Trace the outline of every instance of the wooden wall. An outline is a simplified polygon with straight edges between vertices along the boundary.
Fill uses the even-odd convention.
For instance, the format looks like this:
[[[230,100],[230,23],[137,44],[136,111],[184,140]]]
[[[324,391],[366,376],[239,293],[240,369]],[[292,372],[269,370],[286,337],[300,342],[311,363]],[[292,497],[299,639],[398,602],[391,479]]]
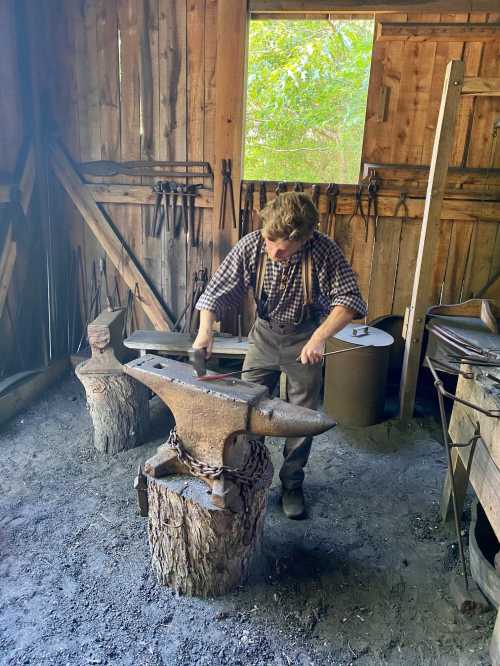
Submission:
[[[156,285],[159,294],[175,317],[180,314],[190,293],[192,272],[203,266],[215,267],[238,237],[227,221],[225,230],[218,229],[218,208],[221,196],[220,159],[232,157],[236,196],[239,189],[244,108],[245,51],[247,18],[245,0],[47,0],[39,5],[35,19],[39,34],[34,46],[38,67],[37,92],[52,126],[74,161],[176,159],[208,160],[215,171],[214,207],[197,211],[201,228],[200,248],[188,248],[184,235],[176,238],[164,228],[159,239],[147,234],[153,207],[116,203],[103,207]],[[429,164],[446,62],[451,58],[465,58],[467,74],[500,76],[500,42],[412,41],[403,39],[389,42],[375,41],[363,152],[364,162]],[[386,211],[379,221],[376,241],[371,223],[367,242],[360,219],[348,223],[349,214],[339,214],[334,235],[359,275],[363,292],[369,303],[370,318],[391,312],[402,314],[409,302],[420,227],[417,213],[404,223]],[[497,220],[462,220],[443,220],[434,278],[435,301],[451,302],[465,298],[481,287],[500,264],[500,239]],[[452,163],[472,167],[487,167],[491,150],[493,119],[500,116],[499,98],[465,99],[461,110]],[[99,258],[104,254],[60,186],[51,183],[51,209],[71,238],[72,247],[82,254],[85,289],[81,304],[82,314],[89,313],[92,284],[99,280]],[[404,15],[383,15],[384,20],[442,22],[497,22],[497,15]],[[108,262],[107,271],[110,293],[118,283],[119,300],[125,304],[128,291]],[[392,183],[392,191],[414,185],[422,199],[425,178],[415,176],[415,182]],[[150,325],[136,302],[133,325],[138,328]],[[120,177],[114,182],[151,184],[152,180]],[[381,117],[380,86],[387,88],[386,107]],[[500,297],[500,283],[491,288],[487,296]],[[354,205],[354,189],[344,188],[350,204]],[[493,164],[500,167],[498,150]]]
[[[231,123],[233,110],[222,97],[217,101],[216,70],[227,66],[227,52],[217,64],[217,42],[219,29],[235,38],[237,52],[245,48],[236,31],[245,29],[243,2],[223,0],[46,0],[42,17],[50,41],[42,57],[46,60],[48,71],[39,84],[49,101],[51,118],[64,145],[75,162],[98,160],[180,160],[207,161],[214,169],[219,186],[220,158],[233,156],[222,151],[234,149],[223,128],[216,129],[216,112],[222,124]],[[230,229],[220,236],[214,222],[216,217],[211,209],[197,209],[197,223],[201,230],[199,248],[188,247],[184,234],[177,238],[163,226],[161,237],[155,239],[149,235],[153,206],[110,204],[103,207],[152,280],[174,319],[181,313],[192,286],[193,273],[204,266],[211,269],[213,257],[224,253],[235,240]],[[66,196],[58,192],[55,203],[66,220],[74,246],[79,247],[84,258],[87,310],[95,271],[103,253]],[[117,176],[105,182],[154,184],[154,179]],[[137,305],[134,309],[134,327],[146,327],[150,324]],[[107,270],[110,292],[115,290],[115,270],[108,264]],[[122,305],[127,301],[127,292],[121,280],[117,280]],[[228,81],[242,105],[242,93],[228,76]],[[239,176],[239,158],[233,157],[235,176]]]
[[[32,201],[33,183],[33,154],[29,149],[32,127],[31,86],[24,33],[20,24],[22,20],[15,0],[1,0],[0,5],[0,228],[0,379],[17,370],[21,371],[42,365],[47,360],[46,335],[46,302],[43,295],[47,292],[44,268],[44,253],[39,240],[40,228],[35,206]],[[23,206],[18,204],[23,199]]]
[[[365,162],[428,165],[430,161],[446,65],[450,59],[464,59],[466,76],[500,76],[500,38],[490,42],[461,41],[409,40],[375,41],[369,90],[363,156]],[[402,314],[410,299],[421,222],[416,218],[402,226],[401,221],[393,218],[382,218],[379,225],[380,233],[376,245],[371,241],[366,248],[349,235],[343,244],[354,256],[354,262],[363,276],[364,289],[370,301],[370,315],[374,317],[391,312]],[[484,221],[479,218],[475,221],[458,219],[442,221],[433,280],[435,302],[452,303],[466,299],[485,285],[488,279],[500,266],[500,240],[499,225],[496,220]],[[500,142],[494,143],[493,124],[500,116],[500,97],[463,97],[458,118],[451,165],[461,167],[500,167]],[[498,22],[500,14],[406,15],[379,15],[384,21],[411,22],[473,23]],[[486,191],[493,188],[486,173],[481,185],[462,184],[458,189],[463,192],[469,189]],[[383,86],[388,90],[385,114],[380,117],[380,97]],[[365,263],[366,250],[373,253],[374,260],[370,278]],[[500,280],[485,295],[494,298],[500,298]],[[420,178],[415,175],[416,186]]]

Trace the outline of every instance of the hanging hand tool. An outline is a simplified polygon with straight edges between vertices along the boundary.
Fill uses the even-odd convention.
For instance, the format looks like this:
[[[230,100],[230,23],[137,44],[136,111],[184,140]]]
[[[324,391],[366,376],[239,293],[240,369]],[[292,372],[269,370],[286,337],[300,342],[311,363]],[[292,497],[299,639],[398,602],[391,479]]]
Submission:
[[[276,196],[277,196],[282,193],[286,193],[287,191],[287,183],[285,182],[279,182],[275,190],[275,192]]]
[[[169,182],[169,205],[171,209],[172,215],[172,229],[174,236],[178,235],[177,214],[177,201],[178,195],[177,190],[178,184],[175,182]]]
[[[259,207],[261,211],[267,204],[267,193],[266,184],[265,182],[261,182],[259,188]]]
[[[99,266],[101,285],[104,280],[105,293],[106,299],[106,309],[113,310],[113,306],[112,299],[110,294],[107,276],[106,263],[106,257],[99,257]]]
[[[400,209],[403,211],[401,217],[402,227],[409,217],[409,212],[407,203],[408,193],[405,191],[401,191],[399,195],[399,199],[394,212],[393,217],[398,217]]]
[[[327,225],[326,232],[329,237],[333,238],[335,233],[336,212],[337,206],[337,201],[340,190],[338,185],[334,183],[330,183],[326,190],[326,194],[328,202],[327,209]]]
[[[232,159],[222,159],[222,167],[221,171],[222,175],[222,189],[221,202],[219,216],[219,229],[224,229],[227,198],[227,192],[229,191],[231,214],[233,222],[233,228],[237,229],[237,222],[236,218],[233,186],[232,177]]]
[[[313,183],[311,190],[311,197],[314,204],[317,209],[319,210],[319,203],[321,191],[321,189],[320,185],[314,184]]]
[[[373,210],[374,224],[374,243],[377,239],[377,230],[379,217],[378,214],[378,196],[379,184],[376,177],[370,178],[367,190],[368,192],[368,209],[367,216],[368,222]],[[368,225],[367,223],[366,228],[365,243],[368,239]]]
[[[160,235],[165,217],[167,221],[167,229],[170,228],[167,202],[166,200],[169,189],[169,183],[165,181],[159,181],[153,186],[153,190],[156,194],[156,200],[151,231],[151,237],[157,237]]]
[[[253,201],[255,189],[255,186],[253,182],[249,182],[246,187],[244,203],[244,207],[240,214],[240,222],[239,239],[243,238],[249,231],[251,217],[253,206]]]
[[[188,228],[189,232],[191,246],[195,248],[198,244],[196,231],[195,218],[196,211],[195,204],[195,199],[199,191],[203,186],[203,184],[190,184],[185,187],[185,196],[188,200],[189,204]]]
[[[360,216],[364,222],[365,228],[365,236],[367,239],[368,233],[368,219],[365,214],[363,208],[362,201],[363,185],[361,184],[356,187],[355,198],[355,206],[351,215],[348,220],[347,225],[350,226],[351,222],[356,216]]]
[[[266,367],[257,367],[239,370],[221,374],[199,375],[197,372],[199,381],[212,381],[221,380],[236,375],[258,370],[271,370],[275,369],[275,366]],[[367,349],[372,345],[363,345],[356,347],[352,347],[325,353],[321,356],[325,357],[336,354],[352,351],[359,349]],[[296,358],[296,362],[300,361],[300,356]]]

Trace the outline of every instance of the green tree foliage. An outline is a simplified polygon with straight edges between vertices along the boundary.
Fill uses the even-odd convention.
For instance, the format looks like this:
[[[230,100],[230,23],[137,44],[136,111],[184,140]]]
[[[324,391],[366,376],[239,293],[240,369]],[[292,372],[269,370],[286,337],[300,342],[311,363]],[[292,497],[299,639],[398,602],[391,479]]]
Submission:
[[[273,20],[269,21],[252,21],[250,29],[247,96],[244,178],[254,180],[283,180],[303,182],[325,182],[352,183],[358,181],[373,37],[373,22],[364,20],[301,21]]]

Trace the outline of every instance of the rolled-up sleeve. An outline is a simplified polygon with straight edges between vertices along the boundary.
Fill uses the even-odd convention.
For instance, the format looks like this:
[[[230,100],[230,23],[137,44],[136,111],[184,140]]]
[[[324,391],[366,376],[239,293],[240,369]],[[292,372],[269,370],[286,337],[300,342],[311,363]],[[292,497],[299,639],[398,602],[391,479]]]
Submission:
[[[236,309],[241,303],[246,288],[245,281],[245,262],[243,249],[241,245],[237,244],[228,254],[218,269],[213,275],[206,289],[196,304],[196,309],[201,310],[209,310],[215,312],[218,321],[221,317],[223,311],[229,309]]]
[[[338,247],[336,246],[333,250],[329,252],[323,263],[322,268],[319,273],[320,289],[322,293],[328,300],[331,309],[338,305],[341,305],[355,311],[354,319],[365,317],[367,313],[367,307],[360,291],[356,275],[351,267]]]

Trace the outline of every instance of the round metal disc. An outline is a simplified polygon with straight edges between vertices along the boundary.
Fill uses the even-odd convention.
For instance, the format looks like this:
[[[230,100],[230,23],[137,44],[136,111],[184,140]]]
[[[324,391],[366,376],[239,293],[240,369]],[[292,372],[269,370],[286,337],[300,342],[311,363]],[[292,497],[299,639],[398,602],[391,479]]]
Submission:
[[[388,346],[394,343],[394,338],[389,334],[377,328],[360,324],[353,324],[351,323],[334,336],[333,338],[356,345],[382,347]]]

